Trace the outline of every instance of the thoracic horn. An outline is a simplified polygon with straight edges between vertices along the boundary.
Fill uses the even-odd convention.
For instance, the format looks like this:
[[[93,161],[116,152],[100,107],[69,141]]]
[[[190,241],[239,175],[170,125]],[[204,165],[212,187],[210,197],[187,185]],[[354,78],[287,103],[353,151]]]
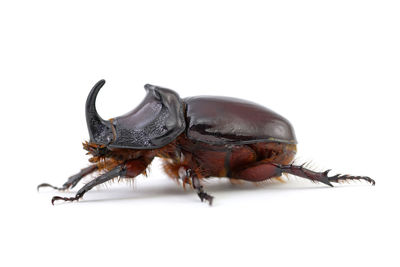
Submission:
[[[98,93],[105,83],[105,80],[99,80],[94,86],[90,92],[87,99],[86,104],[86,117],[87,123],[90,139],[90,141],[98,144],[105,145],[109,144],[113,139],[112,127],[110,122],[102,119],[97,112],[95,104]]]

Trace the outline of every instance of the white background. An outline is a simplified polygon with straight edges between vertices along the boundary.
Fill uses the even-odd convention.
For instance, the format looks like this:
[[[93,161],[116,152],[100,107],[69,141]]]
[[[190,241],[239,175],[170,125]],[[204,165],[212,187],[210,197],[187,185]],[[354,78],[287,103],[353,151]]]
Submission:
[[[396,93],[400,88],[400,10],[398,1],[187,1],[15,1],[0,1],[1,175],[0,266],[399,266],[399,180],[399,98]],[[332,188],[291,177],[286,184],[275,182],[257,187],[250,184],[234,186],[225,180],[210,181],[204,186],[216,198],[213,208],[201,202],[192,190],[184,191],[162,173],[158,162],[154,162],[149,178],[137,177],[134,187],[123,183],[109,185],[87,193],[81,202],[50,205],[52,195],[73,195],[46,190],[36,193],[36,185],[46,181],[60,186],[69,176],[88,164],[80,143],[88,138],[83,107],[89,90],[101,78],[108,80],[97,101],[99,112],[104,119],[121,115],[136,106],[145,97],[144,84],[151,83],[174,89],[183,97],[202,94],[231,96],[248,99],[267,106],[288,118],[296,129],[299,162],[312,161],[316,169],[332,168],[336,172],[372,176],[378,184],[374,187],[357,182]]]

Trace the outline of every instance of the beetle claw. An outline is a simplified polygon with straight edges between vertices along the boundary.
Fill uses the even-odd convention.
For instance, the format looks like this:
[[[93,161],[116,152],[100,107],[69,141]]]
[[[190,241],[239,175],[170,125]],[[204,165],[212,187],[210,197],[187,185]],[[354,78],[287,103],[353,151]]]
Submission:
[[[375,180],[372,179],[372,178],[365,176],[359,176],[341,175],[334,175],[336,176],[329,177],[329,181],[333,182],[338,183],[341,181],[356,180],[363,180],[369,183],[373,186],[375,186]]]
[[[54,205],[54,202],[58,200],[70,201],[71,202],[79,199],[79,197],[66,197],[54,196],[51,201],[52,205]]]
[[[39,184],[37,187],[37,191],[39,191],[40,188],[44,187],[48,187],[52,188],[56,190],[62,190],[60,191],[65,190],[68,188],[61,187],[57,187],[47,183],[41,183],[43,184]]]
[[[50,187],[54,189],[55,189],[57,188],[47,183],[41,183],[43,184],[39,184],[37,187],[37,191],[40,191],[38,190],[42,187]]]
[[[208,204],[211,206],[213,202],[214,197],[202,191],[203,192],[199,192],[198,195],[201,201],[204,202],[204,200],[208,201]]]

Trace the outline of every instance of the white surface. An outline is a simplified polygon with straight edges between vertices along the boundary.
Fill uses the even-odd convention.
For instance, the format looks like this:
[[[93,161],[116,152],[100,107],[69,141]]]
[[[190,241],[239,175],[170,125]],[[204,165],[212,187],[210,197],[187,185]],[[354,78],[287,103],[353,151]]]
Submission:
[[[0,8],[1,138],[2,142],[1,159],[1,266],[305,266],[399,266],[398,250],[399,240],[399,118],[398,95],[400,66],[399,1],[347,1],[202,1],[196,4],[188,1],[143,1],[139,4],[128,1],[1,1]],[[98,110],[105,119],[120,115],[136,106],[145,95],[143,84],[151,83],[175,89],[183,97],[202,94],[227,95],[252,100],[269,107],[288,118],[294,125],[299,143],[299,162],[312,160],[317,169],[331,168],[336,172],[369,175],[377,180],[375,188],[362,183],[329,188],[293,177],[287,184],[273,183],[258,188],[252,185],[232,186],[226,181],[211,181],[206,184],[207,191],[216,197],[212,208],[201,202],[193,192],[183,190],[162,174],[156,161],[148,178],[137,178],[134,190],[126,184],[114,185],[87,193],[83,201],[50,206],[50,198],[57,193],[47,190],[37,194],[35,186],[43,181],[61,185],[67,177],[88,164],[80,143],[88,137],[84,115],[84,104],[90,88],[102,77],[108,81],[98,98]]]

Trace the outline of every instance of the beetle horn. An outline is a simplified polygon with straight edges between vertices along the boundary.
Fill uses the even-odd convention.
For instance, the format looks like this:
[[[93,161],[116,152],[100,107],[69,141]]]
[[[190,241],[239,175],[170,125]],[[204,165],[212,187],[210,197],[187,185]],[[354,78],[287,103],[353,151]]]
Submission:
[[[106,145],[110,143],[113,139],[112,127],[110,122],[102,119],[97,112],[95,104],[98,93],[105,83],[105,80],[102,79],[96,83],[90,92],[87,99],[86,104],[86,117],[89,134],[91,142]]]

